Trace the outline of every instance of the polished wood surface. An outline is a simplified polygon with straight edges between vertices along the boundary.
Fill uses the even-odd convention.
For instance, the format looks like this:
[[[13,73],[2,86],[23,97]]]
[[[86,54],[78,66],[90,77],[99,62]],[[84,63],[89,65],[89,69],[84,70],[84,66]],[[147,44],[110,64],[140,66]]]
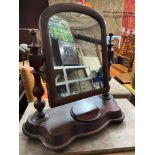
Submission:
[[[102,93],[102,95],[93,96],[85,99],[79,100],[73,102],[69,102],[72,100],[68,100],[69,103],[65,106],[60,106],[56,108],[49,108],[48,110],[44,110],[45,104],[45,100],[41,99],[44,93],[44,90],[41,82],[40,75],[41,75],[40,68],[43,63],[42,58],[40,52],[40,47],[36,43],[35,31],[31,30],[32,40],[32,44],[28,46],[30,49],[30,53],[28,54],[29,62],[30,66],[34,68],[32,72],[34,76],[34,81],[33,95],[37,98],[34,102],[34,106],[36,110],[36,112],[29,116],[27,120],[22,127],[23,132],[26,136],[37,139],[41,141],[45,147],[55,150],[64,150],[74,139],[99,132],[101,130],[111,123],[118,123],[122,122],[125,117],[124,113],[123,113],[110,93]]]
[[[124,73],[128,72],[128,68],[120,64],[115,64],[111,65],[113,66],[122,72],[124,72]]]
[[[127,73],[128,72],[128,68],[120,64],[112,64],[110,68],[110,73],[111,77],[114,77],[123,73]]]
[[[128,73],[123,73],[115,76],[115,79],[122,84],[127,84],[131,83],[131,78],[132,72],[126,72]]]
[[[85,6],[71,3],[61,3],[49,7],[43,11],[39,19],[39,27],[41,35],[42,47],[42,53],[40,47],[37,43],[36,38],[35,31],[31,31],[32,39],[32,44],[28,46],[30,49],[29,60],[30,66],[34,68],[33,72],[34,78],[34,85],[33,94],[36,98],[34,105],[36,112],[29,116],[26,122],[23,124],[22,129],[24,134],[32,138],[35,138],[41,141],[45,147],[55,150],[61,150],[66,148],[74,139],[99,132],[101,130],[111,123],[119,123],[124,120],[125,116],[113,97],[109,92],[110,88],[109,83],[109,70],[108,66],[110,66],[108,59],[112,57],[113,52],[109,48],[111,55],[107,54],[106,28],[105,21],[99,13],[92,9]],[[55,82],[53,62],[52,55],[51,42],[49,35],[48,26],[49,18],[59,12],[76,12],[84,14],[89,16],[96,20],[100,26],[101,30],[101,46],[103,65],[102,63],[103,81],[103,88],[93,90],[76,94],[62,98],[57,98],[57,92]],[[41,75],[40,68],[44,63],[47,86],[49,106],[53,107],[46,110],[44,109],[45,105],[45,101],[42,98],[44,91],[41,81],[40,76]],[[41,57],[43,52],[43,58]]]
[[[48,154],[53,155],[59,154],[70,155],[79,154],[77,155],[94,154],[103,154],[107,153],[106,155],[118,155],[134,155],[134,151],[133,151],[135,146],[134,137],[135,133],[134,129],[135,121],[135,109],[133,105],[126,99],[116,99],[116,101],[126,116],[124,120],[121,124],[112,124],[104,130],[100,132],[93,135],[81,138],[76,141],[75,141],[69,146],[67,148],[64,152],[58,153],[46,148],[42,145],[42,143],[37,140],[28,138],[28,137],[23,134],[22,129],[22,125],[27,119],[30,114],[34,113],[35,110],[33,106],[33,103],[29,103],[29,104],[22,118],[21,119],[19,129],[19,149],[20,155],[27,155],[29,154],[34,155],[38,154],[40,155],[44,155]],[[46,103],[45,109],[49,108],[49,106],[47,102]],[[120,153],[115,153],[118,152]]]
[[[32,38],[32,44],[28,46],[30,49],[30,53],[28,55],[29,62],[30,66],[34,68],[32,71],[32,73],[34,77],[34,85],[33,89],[32,93],[33,91],[33,96],[37,97],[36,98],[36,100],[34,102],[34,107],[35,107],[37,111],[36,111],[35,115],[38,116],[38,119],[42,118],[45,119],[42,117],[46,117],[46,113],[44,112],[45,102],[42,98],[43,94],[44,94],[44,90],[41,80],[41,73],[40,68],[43,64],[42,56],[40,52],[40,48],[42,48],[36,44],[37,40],[36,42],[36,32],[32,30],[30,31]]]
[[[60,150],[66,148],[66,146],[70,144],[74,139],[88,135],[98,132],[104,128],[108,125],[112,123],[119,123],[123,121],[124,117],[125,117],[120,108],[117,104],[115,100],[109,98],[109,96],[104,96],[100,97],[99,95],[87,98],[70,103],[69,103],[65,106],[61,106],[44,111],[44,117],[42,117],[42,111],[35,112],[34,114],[29,116],[27,120],[23,125],[23,130],[24,134],[30,137],[39,139],[44,145],[46,147],[55,150]],[[38,115],[38,112],[39,112],[40,115]]]

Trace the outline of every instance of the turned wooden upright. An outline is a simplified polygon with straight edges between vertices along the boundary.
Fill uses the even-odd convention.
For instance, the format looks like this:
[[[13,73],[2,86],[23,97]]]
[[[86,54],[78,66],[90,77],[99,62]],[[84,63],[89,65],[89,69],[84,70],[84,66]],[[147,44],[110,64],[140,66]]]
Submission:
[[[43,64],[41,52],[40,51],[41,48],[38,44],[37,46],[36,36],[36,32],[34,30],[30,30],[30,31],[32,38],[32,44],[28,46],[30,49],[30,54],[28,54],[28,57],[30,66],[34,68],[34,70],[32,71],[34,78],[34,83],[33,94],[36,98],[36,100],[34,102],[34,106],[37,111],[36,111],[35,115],[41,118],[45,116],[46,113],[45,110],[43,110],[45,106],[45,102],[42,98],[42,97],[44,93],[44,89],[41,83],[41,77],[40,79],[41,73],[40,68]]]
[[[112,50],[113,44],[112,43],[112,39],[113,33],[109,33],[109,42],[107,46],[108,48],[107,52],[108,50],[108,68],[109,76],[109,80],[111,80],[110,71],[110,65],[112,64],[114,56],[114,51]]]

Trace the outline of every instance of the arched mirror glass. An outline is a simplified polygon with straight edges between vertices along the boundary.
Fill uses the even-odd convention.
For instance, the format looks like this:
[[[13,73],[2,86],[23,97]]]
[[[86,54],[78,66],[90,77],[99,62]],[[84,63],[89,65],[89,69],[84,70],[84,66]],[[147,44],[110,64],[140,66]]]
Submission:
[[[42,49],[45,62],[45,71],[48,93],[48,97],[50,106],[53,107],[72,102],[85,98],[96,95],[107,93],[109,90],[108,63],[106,28],[105,23],[102,17],[94,10],[90,8],[80,5],[68,4],[67,7],[62,8],[57,5],[51,9],[48,9],[44,12],[42,14],[40,18],[39,24],[41,35],[42,45]],[[63,6],[66,6],[64,2]]]
[[[54,71],[54,75],[56,88],[57,92],[57,98],[62,98],[68,96],[85,92],[97,89],[103,87],[103,76],[101,68],[102,64],[101,51],[101,45],[97,44],[97,41],[101,40],[101,30],[99,25],[96,20],[89,16],[81,13],[69,12],[60,12],[49,18],[48,25],[49,34],[51,43]]]

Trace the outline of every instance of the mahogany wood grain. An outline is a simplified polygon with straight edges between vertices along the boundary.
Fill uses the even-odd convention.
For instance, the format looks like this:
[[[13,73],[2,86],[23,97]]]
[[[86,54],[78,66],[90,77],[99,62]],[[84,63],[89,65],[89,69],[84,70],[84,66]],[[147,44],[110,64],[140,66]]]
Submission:
[[[127,73],[128,72],[128,68],[120,64],[112,64],[110,68],[110,74],[113,78],[114,77],[123,73]]]
[[[88,7],[81,5],[69,3],[63,3],[61,4],[57,4],[48,8],[44,10],[40,17],[39,24],[41,35],[42,43],[43,59],[40,51],[40,47],[36,43],[36,39],[35,32],[31,31],[32,39],[32,43],[33,44],[29,45],[30,50],[29,59],[30,66],[34,68],[33,73],[35,82],[33,92],[34,96],[38,99],[33,104],[37,111],[33,114],[29,116],[27,120],[23,125],[23,130],[24,134],[30,137],[39,139],[45,146],[54,150],[59,150],[63,149],[78,137],[89,135],[97,132],[106,127],[109,123],[114,122],[122,122],[125,116],[118,105],[109,92],[110,87],[109,84],[108,56],[107,52],[106,33],[106,29],[104,20],[100,14],[92,9]],[[48,29],[48,22],[49,18],[59,12],[77,12],[85,14],[90,16],[96,20],[99,24],[101,29],[101,40],[103,67],[102,66],[103,72],[104,88],[96,90],[86,92],[58,99],[57,94],[54,75],[54,69],[53,64],[51,43],[50,41]],[[58,107],[44,110],[45,102],[42,98],[44,91],[40,78],[41,73],[40,68],[43,64],[44,59],[44,65],[48,92],[48,96],[50,107]],[[98,95],[101,94],[102,98]],[[61,106],[63,104],[67,105]]]
[[[135,125],[135,107],[126,99],[116,99],[116,101],[118,105],[124,113],[125,114],[125,118],[121,124],[114,123],[110,124],[105,128],[99,132],[95,134],[84,137],[79,138],[74,141],[67,147],[66,148],[63,152],[59,153],[52,150],[44,147],[42,143],[38,140],[36,139],[30,138],[24,135],[22,131],[22,124],[26,121],[29,116],[35,112],[35,110],[33,106],[33,102],[29,102],[28,106],[21,119],[19,127],[19,154],[22,155],[29,155],[27,154],[36,155],[61,155],[59,154],[68,155],[95,155],[99,154],[112,155],[133,155],[134,153],[135,139],[135,133],[134,129]],[[49,109],[48,100],[46,103],[45,109]],[[55,110],[60,107],[56,107]],[[65,106],[69,106],[67,105],[62,105]],[[54,123],[54,120],[51,121]],[[132,153],[129,152],[132,151]]]
[[[122,122],[124,118],[124,114],[122,112],[120,108],[117,104],[113,99],[108,100],[104,100],[100,97],[98,96],[94,96],[88,98],[70,103],[65,106],[60,106],[56,108],[48,109],[46,112],[48,116],[44,120],[34,115],[33,114],[28,117],[27,121],[23,125],[23,130],[24,134],[30,137],[39,139],[45,146],[54,150],[59,150],[63,149],[75,139],[78,137],[80,137],[92,134],[97,132],[106,127],[109,123],[114,122],[118,122],[118,123]],[[75,113],[74,112],[73,109],[77,107],[78,105],[78,112]],[[72,113],[74,113],[73,117]],[[95,116],[94,114],[95,111]]]
[[[115,76],[115,79],[122,84],[127,84],[131,83],[131,74],[133,73],[129,72],[127,73],[123,73]]]

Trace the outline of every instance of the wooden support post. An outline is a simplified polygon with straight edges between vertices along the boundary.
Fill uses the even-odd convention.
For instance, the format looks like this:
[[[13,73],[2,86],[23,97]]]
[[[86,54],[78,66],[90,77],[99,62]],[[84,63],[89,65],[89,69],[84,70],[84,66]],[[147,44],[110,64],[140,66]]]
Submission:
[[[43,110],[45,106],[45,101],[40,98],[42,97],[44,93],[44,89],[41,83],[41,80],[40,75],[41,77],[40,67],[43,65],[41,53],[39,52],[40,48],[41,47],[37,45],[36,40],[36,32],[33,30],[30,31],[32,38],[32,44],[28,46],[30,49],[30,54],[28,54],[28,57],[30,66],[34,68],[34,70],[32,71],[34,78],[34,82],[33,95],[37,98],[34,102],[34,107],[35,107],[37,111],[36,110],[36,115],[39,117],[44,117],[45,115],[45,111]]]

